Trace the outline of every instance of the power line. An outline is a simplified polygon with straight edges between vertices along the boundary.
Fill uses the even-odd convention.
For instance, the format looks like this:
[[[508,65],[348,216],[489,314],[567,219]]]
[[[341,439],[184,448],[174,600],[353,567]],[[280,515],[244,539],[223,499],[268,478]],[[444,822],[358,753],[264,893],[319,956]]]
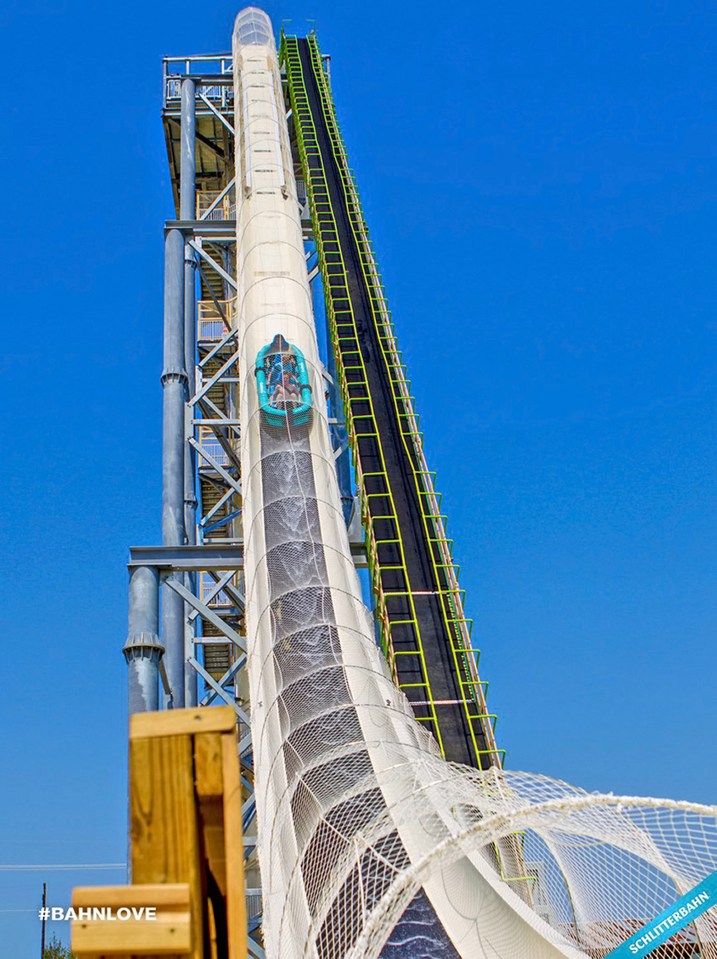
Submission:
[[[99,870],[126,869],[127,863],[101,863],[97,864],[89,863],[82,864],[26,864],[0,865],[0,871],[29,871],[52,870],[58,871],[65,870]]]

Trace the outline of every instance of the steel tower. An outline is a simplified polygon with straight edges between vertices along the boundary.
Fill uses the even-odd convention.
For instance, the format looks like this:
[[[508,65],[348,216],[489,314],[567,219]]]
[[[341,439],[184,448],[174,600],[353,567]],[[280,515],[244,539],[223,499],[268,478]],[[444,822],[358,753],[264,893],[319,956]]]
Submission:
[[[243,485],[239,448],[242,427],[237,315],[237,192],[249,189],[234,161],[237,154],[233,65],[231,53],[164,59],[162,114],[176,216],[165,222],[164,362],[163,366],[162,545],[130,549],[129,631],[124,650],[129,670],[129,712],[226,702],[234,708],[240,730],[250,927],[256,934],[261,922],[261,898],[255,854],[255,804],[245,621]],[[502,763],[477,666],[478,650],[474,647],[434,478],[426,461],[414,402],[331,97],[328,61],[313,31],[306,39],[281,35],[282,105],[289,123],[290,162],[296,181],[307,273],[318,324],[324,323],[321,377],[328,400],[336,469],[353,556],[371,594],[377,639],[397,685],[410,700],[415,718],[433,735],[444,757],[480,768]],[[252,939],[249,951],[260,957],[261,945]]]

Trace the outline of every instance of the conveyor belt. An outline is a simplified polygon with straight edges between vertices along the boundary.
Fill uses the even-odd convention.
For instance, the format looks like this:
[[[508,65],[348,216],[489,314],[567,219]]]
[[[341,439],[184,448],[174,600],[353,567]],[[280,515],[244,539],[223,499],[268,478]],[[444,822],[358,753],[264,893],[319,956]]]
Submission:
[[[311,200],[315,232],[319,238],[324,283],[335,319],[333,341],[342,382],[348,425],[362,482],[364,522],[375,541],[374,583],[384,615],[385,645],[398,683],[411,701],[417,718],[429,724],[448,760],[484,767],[498,761],[491,722],[482,706],[476,679],[457,628],[456,602],[460,602],[445,565],[445,542],[429,509],[431,490],[408,422],[414,414],[401,389],[400,374],[386,345],[387,335],[367,271],[361,216],[343,154],[336,141],[337,131],[329,127],[334,108],[328,99],[316,39],[285,39],[285,55],[295,127],[303,143],[304,171]]]

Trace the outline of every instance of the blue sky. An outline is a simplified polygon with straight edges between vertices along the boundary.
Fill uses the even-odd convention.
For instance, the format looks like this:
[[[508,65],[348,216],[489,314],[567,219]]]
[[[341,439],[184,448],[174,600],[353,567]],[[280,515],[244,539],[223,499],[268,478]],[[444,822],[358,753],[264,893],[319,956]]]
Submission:
[[[511,767],[549,773],[590,789],[715,801],[716,452],[717,100],[712,72],[717,6],[683,0],[476,4],[328,3],[267,3],[277,29],[284,17],[301,33],[314,17],[323,49],[332,54],[335,99],[381,265],[460,562],[499,735]],[[115,863],[125,861],[126,787],[125,637],[127,548],[160,538],[162,223],[172,212],[160,115],[162,55],[226,51],[236,8],[230,4],[37,2],[0,9],[5,51],[2,149],[5,348],[2,360],[5,509],[1,512],[6,693],[0,705],[5,775],[0,800],[0,864]],[[72,885],[123,882],[122,872],[0,872],[0,941],[13,959],[37,955],[40,924],[31,912],[47,878],[50,903],[66,906]]]

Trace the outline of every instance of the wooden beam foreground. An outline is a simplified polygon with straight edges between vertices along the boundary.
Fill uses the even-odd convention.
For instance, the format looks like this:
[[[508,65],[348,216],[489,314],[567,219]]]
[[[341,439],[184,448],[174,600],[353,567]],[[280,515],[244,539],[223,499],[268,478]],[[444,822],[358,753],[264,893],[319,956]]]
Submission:
[[[243,872],[242,799],[234,710],[229,706],[139,714],[131,717],[129,752],[131,886],[76,888],[73,894],[73,907],[80,917],[72,922],[72,951],[81,959],[155,959],[247,959],[247,929]]]
[[[190,888],[185,884],[134,885],[125,887],[82,887],[74,889],[72,903],[76,912],[91,917],[74,921],[72,935],[73,951],[77,951],[76,943],[80,943],[81,951],[78,955],[126,956],[131,955],[191,956]],[[121,919],[116,916],[119,910],[129,911],[135,915],[139,914],[138,918]],[[142,917],[148,908],[155,911],[155,919],[149,920]]]

